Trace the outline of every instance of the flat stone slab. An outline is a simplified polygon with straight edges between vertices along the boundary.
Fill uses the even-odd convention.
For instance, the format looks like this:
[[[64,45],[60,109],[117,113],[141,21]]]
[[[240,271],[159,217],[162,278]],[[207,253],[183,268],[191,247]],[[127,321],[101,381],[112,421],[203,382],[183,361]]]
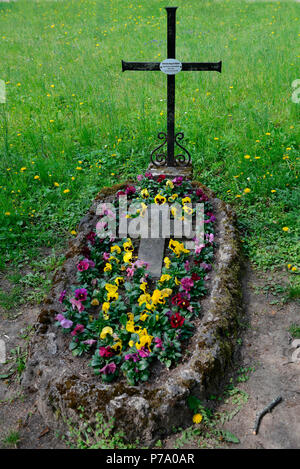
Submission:
[[[168,178],[174,178],[178,176],[182,176],[186,179],[192,180],[192,165],[184,167],[176,166],[172,167],[168,166],[155,166],[155,165],[151,163],[148,168],[148,172],[150,170],[154,177],[158,177],[160,175],[164,175]]]
[[[126,186],[126,184],[103,189],[78,227],[78,236],[72,241],[64,264],[54,277],[52,290],[41,308],[35,333],[30,345],[28,362],[23,377],[22,383],[24,391],[35,392],[38,409],[44,419],[46,425],[55,430],[66,431],[65,421],[70,420],[80,427],[83,419],[94,423],[96,413],[100,412],[106,420],[114,417],[117,430],[123,429],[129,441],[139,438],[141,444],[152,445],[155,441],[171,432],[173,427],[190,425],[192,414],[186,402],[188,396],[193,395],[203,400],[216,391],[223,379],[227,367],[231,362],[238,331],[238,317],[241,311],[241,290],[240,286],[241,268],[241,255],[239,238],[235,223],[235,215],[229,205],[214,197],[210,190],[195,181],[194,186],[203,188],[209,196],[216,217],[215,234],[214,270],[210,272],[209,291],[208,295],[198,303],[202,313],[195,321],[195,331],[183,356],[181,361],[176,367],[168,369],[159,364],[154,369],[148,382],[135,386],[130,385],[123,378],[111,383],[104,383],[89,367],[90,356],[74,357],[69,349],[69,338],[55,328],[55,316],[61,312],[61,305],[58,301],[60,292],[74,283],[76,276],[76,265],[81,255],[86,234],[93,229],[97,220],[96,211],[97,204]]]
[[[148,269],[150,273],[153,278],[159,278],[161,274],[162,264],[164,252],[165,244],[165,239],[159,238],[160,239],[148,238],[142,238],[140,242],[138,255],[138,259],[143,261],[148,264]]]

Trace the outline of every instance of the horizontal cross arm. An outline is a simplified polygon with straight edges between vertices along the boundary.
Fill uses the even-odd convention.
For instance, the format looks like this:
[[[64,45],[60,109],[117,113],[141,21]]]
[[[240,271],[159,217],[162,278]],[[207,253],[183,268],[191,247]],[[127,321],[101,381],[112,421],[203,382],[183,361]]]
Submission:
[[[127,70],[138,71],[160,71],[160,67],[159,69],[160,63],[158,62],[127,62],[122,60],[122,70],[123,72]]]
[[[221,60],[220,62],[212,63],[207,63],[187,62],[183,62],[182,65],[182,71],[216,71],[221,72],[222,62]]]

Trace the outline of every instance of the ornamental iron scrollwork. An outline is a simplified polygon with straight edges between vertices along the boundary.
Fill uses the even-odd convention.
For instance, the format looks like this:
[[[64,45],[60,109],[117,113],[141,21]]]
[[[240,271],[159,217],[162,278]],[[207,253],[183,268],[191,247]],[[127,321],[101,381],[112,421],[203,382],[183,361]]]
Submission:
[[[167,144],[167,140],[168,138],[166,133],[162,132],[158,133],[158,138],[164,141],[160,145],[153,150],[151,154],[151,160],[154,165],[158,167],[163,166],[168,166],[168,162],[168,158],[167,153],[159,151],[163,146]],[[175,166],[179,166],[184,167],[189,166],[191,162],[191,156],[187,149],[182,146],[179,142],[183,140],[184,136],[184,132],[178,132],[174,138],[174,142],[186,153],[181,153],[174,156],[174,162]],[[169,164],[171,167],[174,164]]]
[[[167,134],[163,132],[158,133],[158,137],[160,140],[164,140],[163,143],[154,149],[151,154],[151,160],[154,165],[160,167],[158,166],[163,166],[167,165],[167,157],[166,153],[160,153],[162,152],[157,153],[155,153],[167,143]]]
[[[175,143],[187,154],[182,154],[175,155],[175,161],[176,166],[188,166],[191,162],[191,156],[187,149],[182,146],[178,141],[179,139],[179,141],[183,140],[184,136],[184,132],[180,132],[175,135]]]

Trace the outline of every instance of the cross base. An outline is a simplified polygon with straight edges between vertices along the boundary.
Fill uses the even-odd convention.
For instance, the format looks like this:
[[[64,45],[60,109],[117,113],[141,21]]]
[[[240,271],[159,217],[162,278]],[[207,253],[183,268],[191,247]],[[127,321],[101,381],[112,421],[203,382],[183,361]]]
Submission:
[[[158,177],[160,175],[164,175],[168,178],[174,178],[178,176],[182,176],[185,179],[192,179],[192,175],[193,171],[192,165],[187,166],[183,167],[179,166],[159,166],[161,167],[156,166],[152,163],[148,166],[147,170],[151,172],[154,177]]]

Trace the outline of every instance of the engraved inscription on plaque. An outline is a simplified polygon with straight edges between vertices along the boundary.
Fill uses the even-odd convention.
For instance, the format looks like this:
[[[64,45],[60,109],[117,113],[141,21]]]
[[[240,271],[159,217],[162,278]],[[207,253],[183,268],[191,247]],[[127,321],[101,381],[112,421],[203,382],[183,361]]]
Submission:
[[[174,75],[178,73],[182,70],[182,63],[176,59],[167,59],[160,63],[160,70],[164,73],[168,75]]]

